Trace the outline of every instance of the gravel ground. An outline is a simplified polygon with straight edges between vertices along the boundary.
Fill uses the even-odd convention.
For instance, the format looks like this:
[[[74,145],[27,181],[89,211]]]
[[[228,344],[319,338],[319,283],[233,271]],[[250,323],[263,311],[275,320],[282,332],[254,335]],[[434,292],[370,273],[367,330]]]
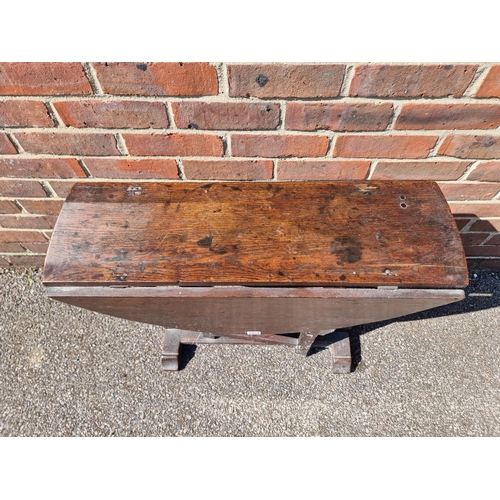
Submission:
[[[333,375],[329,350],[319,350],[304,358],[281,346],[206,345],[184,347],[180,372],[164,373],[159,364],[161,328],[109,317],[49,300],[41,283],[39,270],[8,269],[0,272],[0,436],[500,436],[500,276],[496,273],[472,274],[466,301],[400,319],[356,328],[352,332],[353,346],[358,350],[356,371],[347,375]]]

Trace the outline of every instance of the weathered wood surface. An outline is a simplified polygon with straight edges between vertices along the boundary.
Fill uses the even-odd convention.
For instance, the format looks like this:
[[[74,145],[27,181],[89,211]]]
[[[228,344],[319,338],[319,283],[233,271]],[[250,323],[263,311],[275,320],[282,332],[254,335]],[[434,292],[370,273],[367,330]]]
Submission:
[[[148,183],[88,183],[75,185],[62,209],[50,245],[42,278],[47,285],[171,285],[192,286],[209,285],[359,287],[386,285],[427,288],[463,288],[467,283],[467,270],[463,249],[456,226],[444,197],[435,183],[426,181],[388,182],[324,182]]]
[[[388,290],[353,288],[301,288],[217,287],[144,287],[116,288],[107,286],[97,287],[58,287],[47,288],[48,297],[70,304],[113,316],[163,326],[167,328],[186,330],[218,335],[239,335],[248,336],[247,332],[262,332],[256,338],[266,341],[266,335],[301,332],[317,333],[394,318],[454,302],[464,299],[464,290],[406,289]]]

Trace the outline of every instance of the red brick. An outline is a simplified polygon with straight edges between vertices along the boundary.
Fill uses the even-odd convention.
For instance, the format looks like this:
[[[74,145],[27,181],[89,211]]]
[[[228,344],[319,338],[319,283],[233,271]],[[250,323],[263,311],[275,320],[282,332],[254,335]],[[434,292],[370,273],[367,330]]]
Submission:
[[[56,63],[52,62],[31,62],[29,63],[16,62],[12,63],[0,63],[0,94],[7,95],[69,95],[92,94],[92,89],[85,75],[82,65],[78,63],[60,62]]]
[[[245,103],[241,102],[233,103],[227,103],[215,102],[211,103],[199,102],[178,102],[172,104],[174,115],[174,120],[179,128],[223,130],[267,130],[276,129],[279,123],[280,117],[280,108],[279,104],[273,103]]]
[[[268,64],[248,65],[228,64],[229,95],[238,97],[283,98],[325,98],[338,96],[342,85],[346,65],[288,64]]]
[[[437,141],[437,136],[416,136],[394,135],[390,136],[372,135],[354,135],[348,135],[338,136],[335,145],[333,155],[341,157],[374,158],[423,158],[427,156]]]
[[[329,138],[325,136],[313,135],[296,135],[288,134],[263,135],[241,134],[232,134],[231,139],[232,156],[237,156],[250,157],[254,156],[273,157],[317,157],[324,156],[328,150],[329,142]]]
[[[493,65],[489,70],[485,78],[477,92],[475,97],[500,97],[500,65]]]
[[[222,156],[224,151],[222,138],[216,135],[183,133],[173,134],[141,134],[123,133],[123,137],[126,143],[129,153],[133,155],[169,156]]]
[[[495,234],[491,239],[487,241],[487,245],[500,245],[500,234]]]
[[[500,269],[500,259],[491,258],[493,259],[483,259],[485,260],[477,259],[468,259],[467,263],[469,270],[495,270]]]
[[[213,65],[205,62],[197,63],[198,62],[176,63],[171,62],[163,63],[121,63],[98,63],[94,65],[98,78],[105,93],[120,95],[151,95],[174,96],[191,96],[214,95],[218,93],[218,81],[216,69]]]
[[[96,156],[121,155],[116,145],[116,140],[114,134],[99,133],[39,132],[29,132],[25,133],[17,133],[16,137],[25,151],[29,153],[42,154],[71,155],[79,156],[83,155]]]
[[[349,95],[367,97],[403,97],[407,98],[416,97],[444,97],[449,96],[458,97],[462,95],[469,85],[476,73],[477,65],[449,64],[450,65],[422,64],[405,65],[368,64],[356,66],[351,85]]]
[[[468,175],[467,180],[482,181],[500,181],[500,161],[482,162],[478,164],[472,172]]]
[[[404,104],[394,127],[396,129],[412,130],[425,129],[488,129],[497,128],[500,124],[500,104],[453,103],[451,104],[414,103]]]
[[[492,199],[500,190],[500,183],[467,184],[463,183],[439,183],[440,188],[448,201],[464,201],[485,200]]]
[[[89,158],[84,160],[86,166],[93,177],[100,178],[156,179],[178,179],[178,169],[175,159],[147,159],[115,158]]]
[[[0,101],[0,127],[54,127],[54,122],[50,117],[44,103],[40,101],[18,100],[8,100],[4,101]]]
[[[479,220],[472,224],[472,225],[468,232],[500,232],[500,220]]]
[[[51,220],[49,220],[42,216],[28,216],[6,215],[0,215],[0,227],[4,228],[17,229],[53,229],[53,224]]]
[[[5,133],[0,132],[0,154],[16,154],[17,152],[10,140]]]
[[[464,219],[459,219],[455,218],[455,220],[457,227],[459,231],[463,229],[470,221],[472,219],[468,218]]]
[[[58,217],[57,215],[49,215],[44,218],[49,222],[50,226],[51,224],[51,229],[54,229],[57,221]],[[50,233],[46,231],[46,235],[50,235],[52,233]]]
[[[272,178],[273,166],[273,162],[269,160],[267,161],[263,160],[255,161],[224,159],[222,160],[205,161],[197,160],[183,160],[183,167],[187,179],[200,180],[216,179],[219,180],[266,180]]]
[[[9,255],[8,257],[11,262],[13,266],[22,267],[31,267],[42,268],[44,264],[45,257],[41,255],[33,255],[28,254],[24,255]]]
[[[85,177],[85,174],[78,163],[76,159],[70,158],[65,159],[53,158],[36,159],[32,158],[20,158],[19,157],[10,159],[4,158],[0,158],[0,177],[13,177],[17,178],[21,177],[28,178],[32,177],[39,178],[47,178],[51,177],[60,178]]]
[[[85,127],[108,128],[169,128],[169,122],[165,106],[162,102],[127,101],[114,101],[86,100],[84,101],[69,101],[53,103],[64,123],[68,126],[81,128]]]
[[[0,252],[4,252],[8,253],[13,252],[23,252],[26,250],[18,243],[0,243]],[[1,261],[0,263],[0,267],[2,265]]]
[[[32,214],[43,215],[52,215],[57,216],[62,208],[63,202],[62,200],[50,199],[35,200],[19,199],[18,201],[26,211]],[[74,183],[68,183],[72,185]]]
[[[16,214],[20,213],[20,209],[12,202],[7,200],[0,200],[0,213],[3,214]]]
[[[13,180],[0,180],[0,196],[13,197],[46,197],[47,195],[40,183],[35,181]]]
[[[36,243],[38,242],[32,243],[23,243],[23,247],[24,247],[31,252],[38,253],[44,253],[44,255],[47,251],[49,246],[49,242],[46,241],[45,243]]]
[[[466,246],[480,245],[482,243],[489,237],[489,233],[462,233],[460,235],[462,242],[463,245]]]
[[[13,231],[6,230],[2,230],[0,233],[0,243],[13,243],[34,242],[45,242],[47,241],[40,232],[30,231],[19,231],[11,230]]]
[[[500,137],[489,135],[448,135],[439,148],[438,154],[462,158],[495,159],[500,157]]]
[[[467,257],[468,256],[491,257],[500,257],[500,246],[496,245],[483,245],[481,246],[468,246],[464,247],[465,252]]]
[[[375,180],[389,180],[393,179],[408,180],[456,180],[464,173],[470,162],[466,161],[430,161],[378,161],[370,179]]]
[[[500,203],[493,201],[489,202],[462,203],[454,202],[450,202],[449,204],[451,211],[454,215],[462,217],[466,216],[486,218],[491,217],[500,217]]]
[[[73,181],[50,181],[49,185],[50,184],[52,188],[56,193],[59,198],[66,198],[69,193],[75,182]],[[20,200],[23,205],[27,200]],[[57,201],[62,204],[61,200],[49,200],[52,201]],[[31,210],[26,209],[29,211]]]
[[[336,103],[313,103],[292,102],[287,103],[285,124],[287,129],[311,131],[318,130],[353,131],[380,131],[386,129],[392,117],[393,111],[393,106],[390,102],[381,104],[348,102]]]
[[[277,172],[277,178],[281,180],[358,180],[365,179],[367,173],[370,165],[370,161],[346,161],[330,160],[316,161],[306,160],[300,161],[292,160],[278,161]]]

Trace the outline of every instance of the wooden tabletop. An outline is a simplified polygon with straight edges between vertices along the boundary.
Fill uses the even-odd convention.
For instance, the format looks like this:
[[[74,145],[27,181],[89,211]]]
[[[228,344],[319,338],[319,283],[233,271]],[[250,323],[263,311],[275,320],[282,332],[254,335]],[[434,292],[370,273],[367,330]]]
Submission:
[[[44,269],[43,280],[46,285],[118,285],[141,286],[168,285],[194,286],[221,285],[272,286],[351,286],[371,287],[383,285],[410,288],[461,288],[467,285],[467,268],[463,249],[455,223],[444,198],[436,183],[429,181],[367,182],[233,182],[195,183],[191,182],[143,183],[88,182],[75,184],[64,205],[53,233]]]

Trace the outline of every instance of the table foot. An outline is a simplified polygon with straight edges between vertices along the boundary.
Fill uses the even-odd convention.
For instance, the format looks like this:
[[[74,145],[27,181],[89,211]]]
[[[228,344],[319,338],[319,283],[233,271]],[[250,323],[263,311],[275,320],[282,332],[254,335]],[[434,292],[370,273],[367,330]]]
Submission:
[[[334,342],[330,345],[328,347],[332,355],[332,369],[334,374],[344,374],[351,373],[352,361],[349,332],[343,331],[336,331],[334,334]]]
[[[161,357],[161,362],[163,370],[168,371],[178,371],[179,367],[179,357],[181,334],[181,330],[173,329],[167,329],[163,337]]]

